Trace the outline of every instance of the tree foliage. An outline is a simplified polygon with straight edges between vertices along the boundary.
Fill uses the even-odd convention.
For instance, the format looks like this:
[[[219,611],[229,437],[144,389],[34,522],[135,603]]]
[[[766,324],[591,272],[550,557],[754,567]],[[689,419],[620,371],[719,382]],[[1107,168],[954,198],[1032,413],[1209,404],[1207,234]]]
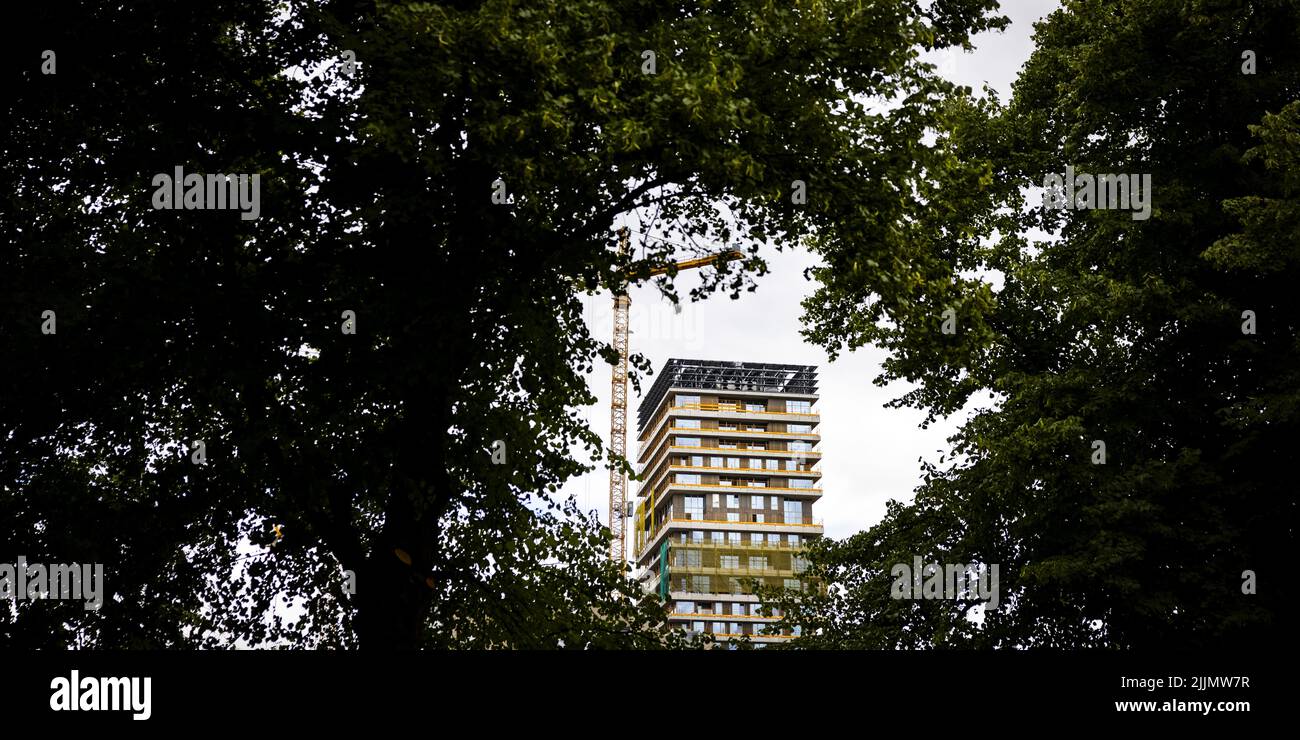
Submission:
[[[929,465],[912,504],[893,503],[883,523],[841,542],[824,542],[814,554],[815,569],[828,583],[826,595],[790,606],[790,621],[804,621],[808,647],[1155,647],[1264,644],[1281,638],[1283,592],[1295,512],[1291,466],[1300,397],[1297,291],[1297,159],[1300,149],[1300,13],[1294,3],[1069,0],[1036,28],[1036,47],[1005,106],[991,96],[952,102],[938,134],[948,162],[916,183],[921,207],[894,235],[906,249],[827,233],[818,244],[828,266],[817,274],[823,286],[807,303],[811,338],[833,351],[875,342],[891,350],[881,383],[905,378],[918,386],[896,402],[946,416],[991,393],[961,427],[946,458]],[[891,567],[916,555],[929,562],[1000,564],[1001,607],[976,620],[972,600],[893,600]],[[1154,193],[1150,219],[1134,219],[1128,210],[1049,210],[1041,200],[1044,178],[1068,165],[1080,173],[1149,173]],[[915,271],[904,281],[857,268],[909,250],[917,255]],[[957,333],[940,332],[942,310],[955,310]],[[1246,570],[1255,572],[1258,593],[1244,593]],[[1247,49],[1257,58],[1256,74],[1243,73]],[[1104,465],[1094,460],[1096,440],[1105,444]]]

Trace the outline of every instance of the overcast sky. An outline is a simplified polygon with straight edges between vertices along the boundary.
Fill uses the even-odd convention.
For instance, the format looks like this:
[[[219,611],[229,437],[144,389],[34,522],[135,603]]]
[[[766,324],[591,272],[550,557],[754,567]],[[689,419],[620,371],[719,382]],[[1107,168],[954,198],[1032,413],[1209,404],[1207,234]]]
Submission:
[[[884,353],[873,346],[840,356],[833,364],[820,347],[806,343],[801,336],[801,302],[815,287],[803,278],[804,269],[817,263],[812,255],[801,250],[766,253],[770,273],[758,279],[758,289],[733,301],[721,293],[697,303],[687,303],[685,296],[698,279],[688,272],[678,279],[683,305],[680,315],[651,285],[632,288],[630,349],[649,358],[657,374],[669,357],[718,360],[816,365],[819,369],[823,498],[814,505],[815,516],[824,521],[826,536],[841,538],[869,528],[882,518],[887,500],[910,501],[920,478],[919,457],[935,461],[961,419],[954,417],[921,430],[922,413],[911,409],[886,409],[884,404],[906,392],[906,384],[877,387],[871,382],[879,373]],[[1032,49],[1032,23],[1059,7],[1057,0],[1006,0],[1001,11],[1012,23],[1004,32],[977,35],[974,52],[936,55],[931,59],[945,76],[978,92],[986,82],[1006,101],[1013,81]],[[606,521],[608,496],[608,471],[604,467],[569,482],[560,493],[574,496],[584,509],[595,510]],[[590,425],[608,440],[610,369],[602,364],[587,380],[599,403],[584,410]],[[587,298],[587,320],[595,336],[608,342],[611,332],[612,299],[606,294]],[[636,451],[635,411],[642,397],[629,387],[629,454]],[[629,485],[629,498],[634,501],[637,484]],[[642,392],[648,389],[654,377],[642,382]]]

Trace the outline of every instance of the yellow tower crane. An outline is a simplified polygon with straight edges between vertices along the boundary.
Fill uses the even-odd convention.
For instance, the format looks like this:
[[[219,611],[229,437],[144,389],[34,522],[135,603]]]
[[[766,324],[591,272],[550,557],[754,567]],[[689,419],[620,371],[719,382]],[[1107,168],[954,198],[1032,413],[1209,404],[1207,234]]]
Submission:
[[[626,557],[625,547],[627,510],[627,479],[620,465],[613,464],[615,457],[623,458],[626,454],[627,398],[627,378],[630,296],[624,291],[615,291],[613,321],[613,346],[618,355],[618,360],[612,370],[611,389],[611,430],[610,439],[611,453],[609,512],[609,524],[612,535],[611,558],[621,563]],[[725,250],[704,257],[680,262],[674,264],[651,268],[646,276],[651,277],[674,270],[679,271],[744,258],[744,254],[735,250]],[[620,231],[619,242],[620,254],[627,255],[629,248],[629,230],[625,227]]]

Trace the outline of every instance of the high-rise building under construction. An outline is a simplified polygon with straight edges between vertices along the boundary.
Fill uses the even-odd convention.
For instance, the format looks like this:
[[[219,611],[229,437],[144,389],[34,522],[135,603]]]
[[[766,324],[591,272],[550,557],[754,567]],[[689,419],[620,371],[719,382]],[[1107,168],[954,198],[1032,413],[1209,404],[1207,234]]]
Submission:
[[[639,470],[643,475],[635,515],[637,571],[646,589],[656,591],[667,605],[671,622],[693,633],[712,633],[717,640],[749,639],[756,643],[781,642],[797,634],[797,628],[773,635],[761,634],[779,615],[764,616],[752,585],[757,582],[806,592],[810,587],[801,550],[824,531],[813,515],[813,504],[820,496],[819,414],[813,408],[817,400],[817,368],[812,366],[670,359],[639,406]]]

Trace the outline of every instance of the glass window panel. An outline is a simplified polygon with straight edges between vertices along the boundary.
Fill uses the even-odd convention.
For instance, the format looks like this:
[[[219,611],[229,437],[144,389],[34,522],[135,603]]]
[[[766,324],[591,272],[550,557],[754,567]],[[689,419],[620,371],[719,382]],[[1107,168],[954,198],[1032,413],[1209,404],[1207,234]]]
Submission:
[[[702,519],[704,510],[704,500],[703,496],[686,496],[684,499],[684,510],[688,519]]]

